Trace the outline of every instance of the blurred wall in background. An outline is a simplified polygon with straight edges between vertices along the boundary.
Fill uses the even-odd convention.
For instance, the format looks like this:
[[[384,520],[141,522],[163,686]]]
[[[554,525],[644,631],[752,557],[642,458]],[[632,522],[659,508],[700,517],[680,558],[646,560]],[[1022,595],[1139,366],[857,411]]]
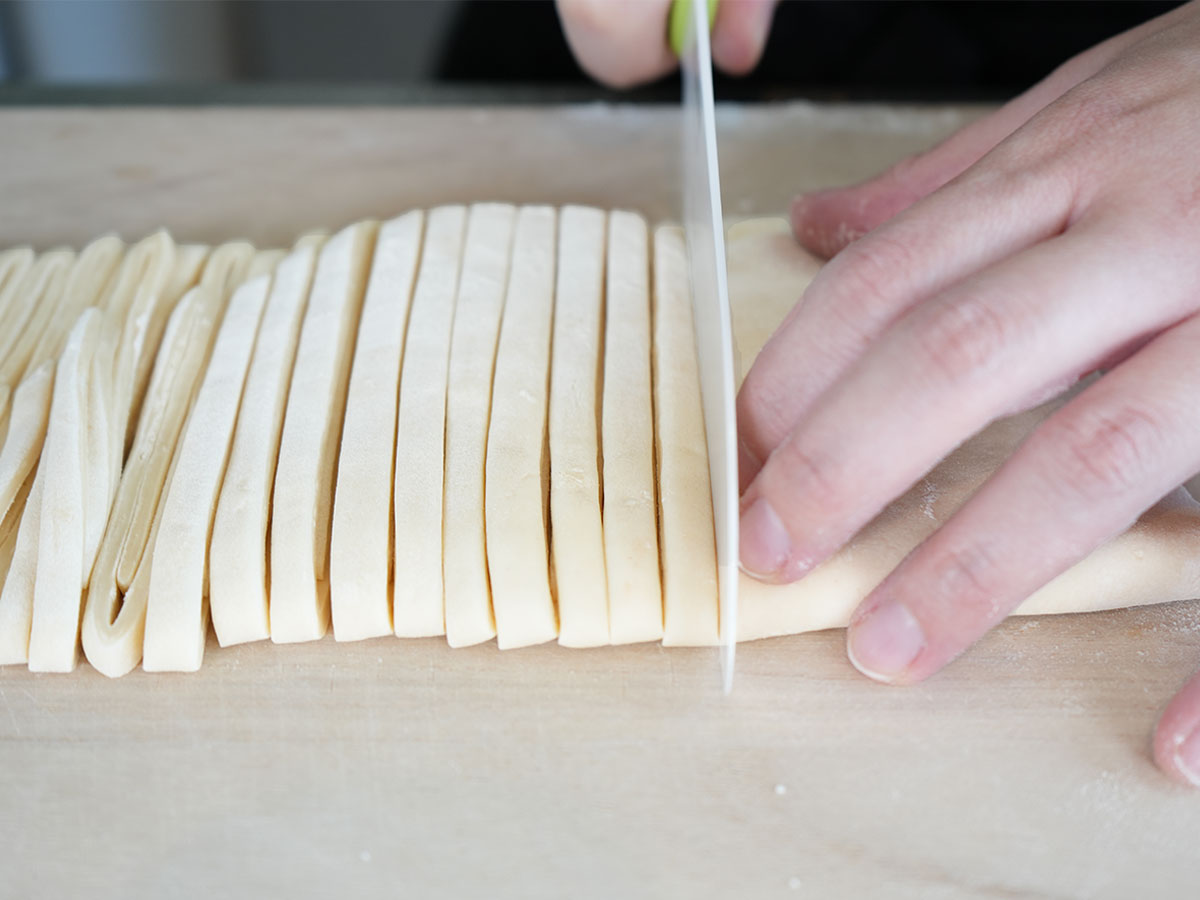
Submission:
[[[211,81],[227,78],[234,73],[227,9],[221,4],[201,2],[150,2],[131,0],[12,0],[0,25],[4,31],[4,45],[11,55],[9,78],[52,83],[132,83],[167,80]]]
[[[419,81],[434,78],[442,48],[462,5],[460,0],[407,0],[399,2],[345,0],[293,2],[282,0],[17,0],[0,3],[0,78],[48,84],[107,84],[300,80],[307,81]]]
[[[552,0],[0,0],[0,82],[21,85],[127,85],[218,84],[375,85],[500,84],[585,86],[589,83],[568,52]],[[749,79],[719,79],[719,95],[728,99],[766,99],[801,96],[836,99],[996,100],[1030,85],[1074,53],[1175,6],[1181,0],[1040,0],[1036,2],[985,0],[787,0],[780,5],[762,64]],[[640,96],[676,96],[678,89],[668,79]]]

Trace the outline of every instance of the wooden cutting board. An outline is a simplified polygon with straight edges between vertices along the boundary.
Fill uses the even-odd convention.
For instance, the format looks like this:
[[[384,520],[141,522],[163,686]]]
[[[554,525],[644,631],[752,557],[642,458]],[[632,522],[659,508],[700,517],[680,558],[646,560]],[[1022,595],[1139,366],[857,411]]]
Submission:
[[[1007,623],[939,677],[914,688],[890,689],[866,682],[845,663],[841,633],[819,633],[741,646],[735,693],[719,695],[717,651],[635,647],[573,652],[550,646],[501,654],[493,645],[452,652],[439,640],[210,648],[201,673],[105,679],[85,665],[72,676],[34,676],[19,669],[0,669],[0,894],[16,897],[314,896],[512,897],[1189,896],[1196,890],[1200,796],[1158,776],[1149,759],[1149,735],[1159,710],[1200,660],[1200,603]],[[0,110],[0,245],[78,243],[112,228],[130,239],[164,223],[182,240],[249,239],[282,246],[304,230],[451,200],[571,201],[637,208],[657,219],[675,214],[677,121],[673,108]],[[722,109],[722,146],[727,210],[731,215],[780,212],[792,191],[858,178],[939,138],[977,110],[794,106]]]

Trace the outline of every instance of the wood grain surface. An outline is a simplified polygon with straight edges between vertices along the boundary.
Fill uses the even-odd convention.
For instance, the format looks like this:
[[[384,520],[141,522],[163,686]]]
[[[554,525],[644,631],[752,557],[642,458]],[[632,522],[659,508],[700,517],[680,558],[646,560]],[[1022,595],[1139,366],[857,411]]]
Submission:
[[[1148,738],[1158,712],[1200,659],[1200,604],[1006,622],[967,656],[924,685],[896,690],[867,683],[846,664],[841,633],[820,633],[742,645],[733,696],[720,696],[716,651],[628,647],[579,652],[547,647],[501,653],[492,645],[451,652],[438,640],[209,648],[201,673],[105,679],[85,665],[68,677],[0,669],[0,896],[7,897],[769,897],[1177,897],[1194,895],[1200,866],[1200,796],[1166,781],[1150,764]],[[281,245],[308,228],[449,200],[580,201],[674,215],[676,120],[672,110],[584,109],[330,110],[13,110],[0,112],[0,245],[76,243],[109,229],[131,238],[164,223],[183,241],[244,237]],[[725,197],[731,213],[779,212],[791,190],[854,179],[931,142],[975,112],[967,110],[789,106],[722,110]]]

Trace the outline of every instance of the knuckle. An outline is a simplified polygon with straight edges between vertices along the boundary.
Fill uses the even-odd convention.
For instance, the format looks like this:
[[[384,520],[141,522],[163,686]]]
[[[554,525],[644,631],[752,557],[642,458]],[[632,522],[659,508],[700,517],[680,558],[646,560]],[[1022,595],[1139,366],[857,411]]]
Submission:
[[[738,393],[736,401],[737,418],[740,430],[744,433],[755,435],[759,444],[765,442],[771,445],[786,433],[787,419],[786,399],[778,389],[779,379],[770,372],[763,372],[756,366],[747,375]],[[756,451],[762,451],[762,446],[755,446]]]
[[[1101,77],[1094,77],[1081,82],[1061,97],[1054,107],[1054,117],[1061,132],[1067,136],[1092,135],[1108,131],[1119,122],[1128,104],[1128,100],[1120,89],[1115,89],[1108,79]]]
[[[915,344],[915,357],[918,367],[939,381],[955,382],[970,377],[992,373],[1000,361],[1005,349],[1012,342],[1014,328],[1007,317],[981,297],[968,297],[941,305],[914,323],[912,337]]]
[[[1128,123],[1123,113],[1128,105],[1127,98],[1105,79],[1094,77],[1075,86],[1034,116],[1027,125],[1001,146],[1008,145],[1008,170],[1013,173],[1019,171],[1023,162],[1036,168],[1050,166],[1054,160],[1064,157],[1076,160],[1083,154],[1087,158],[1096,150],[1112,143],[1116,131],[1126,130]]]
[[[1117,409],[1088,411],[1064,417],[1051,428],[1045,438],[1054,448],[1057,463],[1053,474],[1073,495],[1090,500],[1123,493],[1135,487],[1154,471],[1163,448],[1163,429],[1153,416],[1145,410],[1126,405]]]
[[[890,186],[906,206],[917,201],[945,183],[949,179],[945,167],[937,162],[941,145],[932,149],[903,159],[891,167],[885,174]]]
[[[806,508],[828,514],[840,508],[842,493],[840,479],[831,458],[814,452],[803,446],[799,440],[793,439],[782,443],[772,455],[770,462],[788,486],[788,496],[794,502],[802,502]]]
[[[948,607],[943,618],[949,621],[952,609],[960,612],[964,610],[990,622],[1003,617],[996,580],[1000,569],[991,553],[983,543],[972,543],[947,549],[933,562],[932,572],[933,595]]]
[[[869,333],[892,320],[898,312],[897,293],[894,286],[902,273],[912,271],[915,263],[912,250],[902,241],[877,233],[868,239],[850,244],[832,264],[827,297],[828,312],[846,327],[856,332]]]

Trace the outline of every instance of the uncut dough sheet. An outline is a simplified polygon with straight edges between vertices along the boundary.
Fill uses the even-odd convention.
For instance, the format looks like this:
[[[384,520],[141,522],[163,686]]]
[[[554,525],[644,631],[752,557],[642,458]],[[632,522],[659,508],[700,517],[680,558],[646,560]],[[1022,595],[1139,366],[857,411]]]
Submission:
[[[1036,409],[995,423],[958,449],[863,529],[841,552],[792,586],[767,586],[743,575],[740,582],[739,639],[746,640],[844,626],[858,603],[915,547],[946,521],[1042,420],[1060,404],[1052,402]],[[1200,597],[1200,505],[1179,488],[1142,515],[1130,529],[1039,590],[1017,610],[1017,615],[1080,612],[1189,599]],[[782,218],[744,221],[730,230],[727,246],[735,338],[741,379],[768,338],[803,292],[820,265],[794,243]]]

